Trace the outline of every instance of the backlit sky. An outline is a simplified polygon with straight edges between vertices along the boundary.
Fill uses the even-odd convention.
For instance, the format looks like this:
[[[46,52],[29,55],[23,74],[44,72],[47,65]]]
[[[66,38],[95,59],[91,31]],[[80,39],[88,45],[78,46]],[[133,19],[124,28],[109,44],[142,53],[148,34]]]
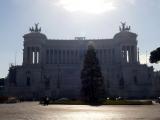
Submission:
[[[47,37],[53,39],[53,38],[64,39],[71,39],[77,36],[84,36],[87,38],[113,38],[115,33],[119,32],[118,29],[121,21],[126,21],[127,25],[131,25],[131,31],[138,34],[138,46],[140,49],[140,57],[142,63],[146,63],[146,51],[148,52],[147,57],[149,57],[149,52],[160,46],[160,0],[0,0],[0,62],[0,77],[4,77],[7,75],[10,62],[11,63],[15,63],[15,57],[16,59],[16,64],[22,64],[23,35],[29,32],[28,29],[35,24],[33,23],[39,22],[42,28],[42,32],[46,34]],[[160,65],[154,65],[156,69],[160,68]]]

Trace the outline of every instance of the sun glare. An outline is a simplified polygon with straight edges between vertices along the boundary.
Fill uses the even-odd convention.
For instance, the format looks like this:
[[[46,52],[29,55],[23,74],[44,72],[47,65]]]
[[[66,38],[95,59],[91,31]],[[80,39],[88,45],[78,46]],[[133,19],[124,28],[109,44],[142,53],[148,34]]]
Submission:
[[[68,11],[73,12],[82,12],[87,13],[98,14],[102,13],[116,9],[116,6],[115,8],[114,3],[109,0],[59,0],[58,5],[62,7]]]

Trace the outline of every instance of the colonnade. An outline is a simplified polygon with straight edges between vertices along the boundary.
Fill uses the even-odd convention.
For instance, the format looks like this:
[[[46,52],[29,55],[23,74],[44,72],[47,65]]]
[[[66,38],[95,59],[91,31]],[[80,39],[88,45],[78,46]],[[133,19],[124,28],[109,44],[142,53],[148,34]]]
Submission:
[[[45,57],[46,59],[46,64],[78,64],[84,61],[83,60],[83,59],[87,50],[88,49],[48,49],[47,48]],[[113,49],[96,49],[96,53],[97,57],[98,58],[100,63],[113,63],[115,60],[115,50]]]
[[[76,64],[80,62],[80,56],[81,56],[79,52],[77,51],[79,50],[71,50],[55,49],[47,49],[46,52],[46,64]],[[84,50],[83,53],[81,54],[84,54]]]
[[[40,60],[40,49],[37,47],[27,47],[27,63],[30,64],[39,64]]]
[[[137,47],[132,45],[133,46],[122,46],[121,53],[122,62],[127,63],[132,63],[137,62]]]
[[[46,51],[44,51],[44,57],[43,57],[46,64],[78,64],[83,62],[84,56],[87,49],[46,49]],[[131,46],[124,45],[121,49],[121,59],[123,63],[130,63],[137,62],[137,47],[132,45]],[[113,49],[96,49],[96,54],[98,59],[101,64],[105,63],[105,64],[109,63],[108,64],[114,63],[116,58],[116,53],[115,49],[111,48]],[[40,62],[40,49],[37,47],[27,47],[25,55],[26,55],[26,57],[24,61],[26,61],[27,64],[39,64]]]

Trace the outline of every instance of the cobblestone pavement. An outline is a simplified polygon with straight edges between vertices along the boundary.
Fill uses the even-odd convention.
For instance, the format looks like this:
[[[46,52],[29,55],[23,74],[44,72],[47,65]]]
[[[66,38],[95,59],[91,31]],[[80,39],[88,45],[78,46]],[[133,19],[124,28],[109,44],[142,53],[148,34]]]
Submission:
[[[43,106],[38,104],[38,102],[22,102],[24,103],[8,104],[0,104],[0,120],[160,120],[160,105],[136,106],[97,106],[75,105],[55,105]]]

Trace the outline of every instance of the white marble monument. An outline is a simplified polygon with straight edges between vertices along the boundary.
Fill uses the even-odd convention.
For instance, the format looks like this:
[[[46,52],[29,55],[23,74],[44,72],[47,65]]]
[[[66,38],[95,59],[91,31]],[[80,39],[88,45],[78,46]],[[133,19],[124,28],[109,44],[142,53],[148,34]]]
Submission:
[[[33,98],[38,99],[44,96],[48,96],[54,98],[60,98],[64,97],[71,98],[80,98],[81,83],[80,74],[82,67],[84,55],[90,42],[94,44],[96,51],[101,67],[104,79],[106,93],[106,97],[109,96],[116,97],[120,96],[126,98],[145,98],[159,96],[160,94],[160,77],[153,71],[153,67],[149,67],[145,65],[140,64],[139,59],[139,52],[137,49],[137,34],[130,32],[130,26],[126,26],[126,23],[120,23],[123,25],[119,27],[120,32],[116,34],[112,39],[87,39],[84,37],[75,37],[75,39],[70,40],[48,39],[45,34],[41,33],[41,28],[38,28],[38,24],[35,24],[35,27],[30,28],[30,33],[24,35],[23,64],[20,66],[12,66],[9,72],[5,87],[6,95],[20,97],[26,99],[31,99]]]

